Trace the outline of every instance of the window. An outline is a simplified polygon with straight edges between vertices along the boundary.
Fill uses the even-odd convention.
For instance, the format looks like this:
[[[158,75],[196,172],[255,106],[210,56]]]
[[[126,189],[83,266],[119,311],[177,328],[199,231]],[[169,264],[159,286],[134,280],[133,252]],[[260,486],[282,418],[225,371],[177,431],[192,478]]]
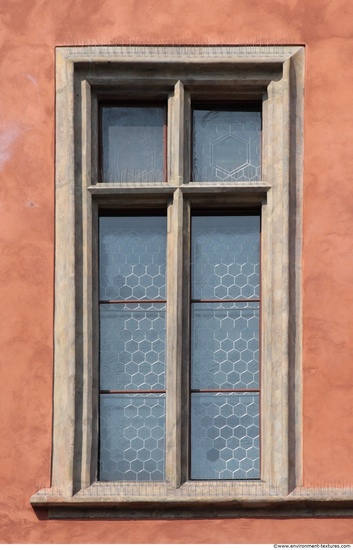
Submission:
[[[53,517],[72,513],[72,508],[111,506],[114,515],[138,506],[148,510],[163,506],[187,506],[190,511],[208,502],[224,506],[235,501],[252,504],[286,498],[300,478],[300,271],[303,47],[193,47],[167,48],[58,48],[57,71],[56,275],[54,412],[52,486],[31,497],[34,504],[50,506]]]
[[[115,215],[102,215],[100,219],[100,413],[100,444],[98,477],[100,481],[128,480],[133,481],[159,481],[165,479],[166,417],[166,309],[166,255],[167,231],[166,214],[144,215],[128,214],[124,211]]]

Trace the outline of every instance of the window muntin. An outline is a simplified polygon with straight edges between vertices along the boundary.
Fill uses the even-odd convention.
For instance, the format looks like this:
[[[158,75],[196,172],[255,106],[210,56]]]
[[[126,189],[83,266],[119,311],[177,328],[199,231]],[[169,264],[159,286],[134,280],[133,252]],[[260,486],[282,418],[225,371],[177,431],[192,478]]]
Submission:
[[[124,215],[101,215],[100,220],[99,246],[100,252],[100,388],[99,481],[158,481],[165,479],[165,399],[166,295],[166,216]]]

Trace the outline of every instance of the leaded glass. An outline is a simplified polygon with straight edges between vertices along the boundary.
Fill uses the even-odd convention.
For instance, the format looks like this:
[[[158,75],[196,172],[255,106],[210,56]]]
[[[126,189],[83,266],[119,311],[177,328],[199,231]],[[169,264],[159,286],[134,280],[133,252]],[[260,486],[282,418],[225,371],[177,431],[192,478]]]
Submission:
[[[165,304],[126,304],[101,304],[100,309],[100,390],[150,390],[165,389]]]
[[[255,303],[193,303],[192,307],[191,322],[191,361],[192,365],[191,380],[191,389],[216,389],[220,388],[229,389],[234,388],[251,389],[259,387],[259,304]]]
[[[253,479],[260,479],[259,419],[259,395],[255,393],[230,393],[226,394],[218,393],[194,393],[191,397],[191,479],[236,479],[240,480]]]
[[[260,215],[250,214],[210,216],[194,215],[192,219],[191,312],[191,479],[258,479],[260,475],[259,456],[259,341],[260,227]]]
[[[252,111],[205,109],[194,109],[193,114],[193,181],[227,182],[248,181],[258,181],[261,177],[261,113]]]
[[[260,229],[260,215],[239,215],[225,216],[193,216],[192,221],[192,299],[247,299],[259,297]]]
[[[118,395],[100,395],[100,436],[99,477],[100,481],[160,481],[164,479],[165,471],[165,394],[120,394]]]
[[[164,141],[165,107],[121,106],[110,107],[106,106],[102,108],[102,180],[106,182],[152,182],[165,181],[164,158]]]
[[[101,216],[100,221],[100,300],[122,300],[165,299],[166,272],[166,216]]]

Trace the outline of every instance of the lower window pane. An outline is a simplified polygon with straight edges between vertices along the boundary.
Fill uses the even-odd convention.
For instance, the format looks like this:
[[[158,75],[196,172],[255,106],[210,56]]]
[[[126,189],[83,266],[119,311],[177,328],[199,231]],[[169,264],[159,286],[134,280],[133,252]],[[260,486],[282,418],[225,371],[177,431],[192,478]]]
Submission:
[[[166,333],[165,320],[165,304],[104,304],[100,306],[100,390],[163,390],[165,386],[165,337]]]
[[[100,400],[100,458],[99,462],[100,476],[100,481],[157,481],[164,480],[165,466],[165,395],[161,394],[121,394],[117,395],[101,395]]]
[[[250,302],[246,303],[200,303],[192,304],[191,311],[191,362],[192,366],[191,385],[192,389],[257,389],[259,385],[259,304]]]
[[[194,393],[191,397],[191,479],[198,480],[215,479],[260,479],[259,410],[259,393],[227,393]]]

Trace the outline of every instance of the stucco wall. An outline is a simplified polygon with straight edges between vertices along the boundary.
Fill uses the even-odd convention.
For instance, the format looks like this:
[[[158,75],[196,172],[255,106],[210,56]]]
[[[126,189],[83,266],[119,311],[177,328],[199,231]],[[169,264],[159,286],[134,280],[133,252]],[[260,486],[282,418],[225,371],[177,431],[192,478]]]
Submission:
[[[1,316],[0,345],[1,379],[0,419],[0,542],[66,542],[83,543],[106,542],[134,543],[199,542],[352,542],[353,519],[262,519],[141,521],[106,521],[47,521],[45,512],[34,513],[28,498],[39,489],[50,484],[53,350],[54,190],[54,48],[59,45],[138,43],[145,44],[306,44],[303,260],[303,367],[304,401],[303,462],[304,484],[309,487],[353,484],[353,341],[352,337],[353,311],[353,195],[351,191],[353,107],[353,3],[348,0],[149,0],[60,0],[3,0],[0,5],[0,291]]]

